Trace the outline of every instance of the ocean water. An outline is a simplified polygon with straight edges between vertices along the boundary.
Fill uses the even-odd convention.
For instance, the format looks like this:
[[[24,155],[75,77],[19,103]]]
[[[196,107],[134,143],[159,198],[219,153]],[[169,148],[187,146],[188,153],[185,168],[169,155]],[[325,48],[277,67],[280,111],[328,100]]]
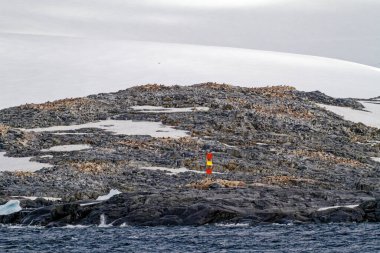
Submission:
[[[380,252],[380,224],[363,223],[357,224],[289,225],[271,225],[249,226],[242,224],[199,226],[201,227],[78,227],[53,228],[5,226],[0,227],[0,252],[124,252],[264,252],[362,252]]]

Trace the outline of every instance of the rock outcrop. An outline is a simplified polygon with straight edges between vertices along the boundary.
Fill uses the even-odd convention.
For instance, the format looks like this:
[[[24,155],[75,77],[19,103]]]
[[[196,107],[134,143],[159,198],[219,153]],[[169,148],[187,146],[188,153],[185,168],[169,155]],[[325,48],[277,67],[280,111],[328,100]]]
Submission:
[[[58,202],[36,202],[19,198],[28,209],[0,218],[0,222],[57,226],[68,224],[98,224],[101,215],[114,225],[126,224],[145,225],[198,225],[216,222],[234,222],[247,221],[251,223],[296,221],[301,222],[348,222],[379,221],[380,175],[380,164],[370,157],[380,157],[380,130],[344,120],[339,116],[320,107],[317,103],[363,109],[362,105],[354,99],[336,99],[317,92],[302,92],[287,86],[280,86],[257,88],[243,88],[224,84],[206,83],[186,87],[176,86],[148,85],[135,87],[113,93],[92,95],[85,98],[74,98],[39,104],[29,104],[0,111],[0,151],[11,157],[31,157],[35,161],[54,165],[34,172],[0,172],[0,204],[17,196],[57,197],[63,200]],[[188,136],[180,138],[155,138],[148,135],[120,135],[98,128],[88,128],[63,131],[58,130],[32,132],[32,128],[82,124],[105,119],[161,122],[165,125],[187,132]],[[210,110],[191,110],[173,113],[162,111],[153,112],[136,110],[132,107],[145,105],[171,108],[206,107]],[[212,178],[204,179],[204,156],[207,151],[214,152],[214,173]],[[48,151],[50,147],[72,144],[87,144],[89,149],[63,152]],[[95,201],[98,196],[106,194],[111,189],[117,189],[124,193],[104,202]],[[322,211],[316,211],[325,206],[343,206]],[[358,204],[355,208],[343,207]],[[177,168],[187,169],[172,172]]]

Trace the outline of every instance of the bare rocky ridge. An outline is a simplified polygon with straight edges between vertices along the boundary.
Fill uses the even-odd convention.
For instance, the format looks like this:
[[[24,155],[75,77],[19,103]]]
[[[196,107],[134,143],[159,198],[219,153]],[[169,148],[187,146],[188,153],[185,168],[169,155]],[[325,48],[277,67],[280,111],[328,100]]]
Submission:
[[[362,109],[362,105],[353,99],[335,99],[318,92],[302,92],[286,86],[255,88],[242,88],[223,84],[205,83],[188,87],[152,85],[140,86],[112,93],[94,95],[83,98],[66,99],[37,105],[31,104],[0,110],[0,150],[6,151],[8,156],[31,157],[36,161],[53,164],[53,168],[47,168],[34,172],[0,172],[0,198],[4,202],[14,196],[49,196],[63,198],[62,202],[34,202],[22,200],[22,205],[34,207],[9,216],[0,217],[0,221],[7,223],[38,224],[52,226],[59,226],[67,224],[98,224],[102,214],[115,225],[125,224],[144,225],[183,225],[230,221],[248,221],[252,223],[289,221],[310,222],[353,221],[380,221],[380,174],[380,164],[370,159],[380,155],[380,130],[344,120],[339,116],[316,105],[320,103]],[[81,124],[106,119],[162,122],[166,125],[188,131],[189,136],[178,139],[119,135],[95,128],[65,131],[58,135],[52,132],[30,132],[21,129],[62,125]],[[221,174],[213,174],[211,183],[202,184],[205,174],[186,172],[172,175],[162,171],[145,170],[140,167],[156,167],[179,168],[202,171],[205,151],[213,151],[215,170]],[[209,111],[196,111],[171,113],[163,112],[148,113],[130,108],[139,105],[161,106],[170,108],[197,107],[209,107]],[[42,152],[41,150],[68,144],[91,144],[91,149],[66,152]],[[111,189],[118,189],[124,193],[107,201],[85,206],[79,206],[107,193]],[[317,212],[317,208],[325,206],[344,206],[353,204],[362,204],[355,208],[340,207]]]

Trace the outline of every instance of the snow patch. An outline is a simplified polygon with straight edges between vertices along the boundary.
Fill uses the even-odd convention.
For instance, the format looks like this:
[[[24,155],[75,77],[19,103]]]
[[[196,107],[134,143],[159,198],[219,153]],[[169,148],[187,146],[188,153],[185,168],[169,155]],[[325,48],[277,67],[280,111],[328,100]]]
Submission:
[[[379,162],[380,164],[380,158],[376,157],[371,157],[372,160],[376,162]]]
[[[140,167],[140,169],[149,170],[159,171],[163,171],[167,174],[169,175],[173,175],[181,173],[189,172],[194,173],[204,174],[206,172],[204,171],[191,170],[183,167],[179,168],[175,168],[159,167],[151,166],[153,167]],[[213,174],[223,174],[225,173],[218,172],[214,172],[213,170]]]
[[[361,102],[365,107],[366,111],[351,109],[353,108],[335,106],[322,104],[317,104],[317,105],[335,113],[336,114],[341,116],[346,120],[348,120],[357,123],[362,123],[368,126],[379,128],[380,128],[380,105],[368,102],[361,101],[363,102]]]
[[[351,208],[355,208],[359,206],[360,205],[348,205],[344,206],[332,206],[319,208],[317,211],[323,211],[331,209],[342,208],[340,207]]]
[[[159,138],[164,137],[179,138],[188,136],[187,132],[183,130],[174,129],[173,127],[166,126],[158,122],[143,121],[121,120],[105,120],[101,121],[82,124],[78,125],[62,126],[56,126],[44,128],[21,129],[28,132],[48,132],[61,131],[76,130],[88,128],[98,128],[119,135],[148,135]]]
[[[100,201],[105,201],[116,195],[123,193],[121,192],[116,189],[111,189],[109,193],[106,195],[100,196],[95,200]]]
[[[28,171],[33,172],[39,170],[43,168],[53,167],[52,165],[48,164],[31,161],[30,162],[31,157],[7,157],[5,156],[6,152],[0,152],[0,171]]]
[[[62,152],[79,151],[89,149],[91,149],[91,146],[89,145],[85,145],[79,144],[77,145],[64,145],[54,146],[48,149],[44,149],[40,151],[45,152],[49,152],[47,151],[56,152]]]
[[[209,111],[209,107],[195,107],[175,108],[167,108],[159,106],[132,106],[131,109],[145,113],[171,113],[190,112],[195,112],[199,111],[200,112],[204,112]]]
[[[43,155],[45,156],[40,156],[40,158],[52,158],[55,156],[51,155]]]
[[[7,215],[21,211],[22,209],[20,205],[20,201],[18,200],[9,200],[6,204],[2,205],[0,205],[0,215]]]
[[[173,175],[177,174],[182,173],[188,172],[199,173],[203,174],[204,172],[202,171],[190,170],[186,168],[175,168],[157,167],[140,167],[140,169],[149,170],[160,171],[164,171],[166,174]]]

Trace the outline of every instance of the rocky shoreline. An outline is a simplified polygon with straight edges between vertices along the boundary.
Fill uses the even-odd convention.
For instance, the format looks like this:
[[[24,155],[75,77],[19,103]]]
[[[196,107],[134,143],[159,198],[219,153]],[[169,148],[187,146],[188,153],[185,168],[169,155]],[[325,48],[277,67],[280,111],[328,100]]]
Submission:
[[[106,224],[119,225],[200,225],[219,222],[246,222],[253,224],[272,222],[380,222],[380,164],[370,157],[380,157],[380,130],[344,120],[339,116],[320,107],[316,103],[348,107],[361,110],[363,106],[354,99],[336,99],[319,92],[300,92],[291,87],[281,86],[257,88],[243,88],[222,84],[206,83],[188,87],[152,85],[139,86],[113,93],[93,95],[83,98],[66,99],[42,104],[30,104],[0,110],[0,151],[11,157],[33,157],[32,160],[53,165],[34,172],[5,171],[0,173],[0,205],[17,196],[53,197],[62,199],[54,202],[42,199],[30,200],[20,197],[22,211],[0,217],[0,223],[13,224],[54,226],[99,224],[103,216]],[[161,122],[175,131],[181,131],[181,137],[160,137],[120,134],[107,130],[109,126],[48,130],[54,126],[69,126],[97,122]],[[215,174],[208,178],[211,183],[203,185],[206,175],[202,174],[204,161],[204,155],[208,150],[214,152]],[[50,149],[62,145],[88,145],[87,149],[57,152]],[[95,201],[97,197],[108,193],[112,189],[117,189],[123,193],[101,202]],[[167,128],[155,131],[164,136]],[[169,173],[178,168],[187,168],[181,172]],[[177,108],[177,112],[166,111],[165,108]],[[178,110],[178,108],[194,108],[194,110]],[[332,207],[325,210],[319,208]]]

